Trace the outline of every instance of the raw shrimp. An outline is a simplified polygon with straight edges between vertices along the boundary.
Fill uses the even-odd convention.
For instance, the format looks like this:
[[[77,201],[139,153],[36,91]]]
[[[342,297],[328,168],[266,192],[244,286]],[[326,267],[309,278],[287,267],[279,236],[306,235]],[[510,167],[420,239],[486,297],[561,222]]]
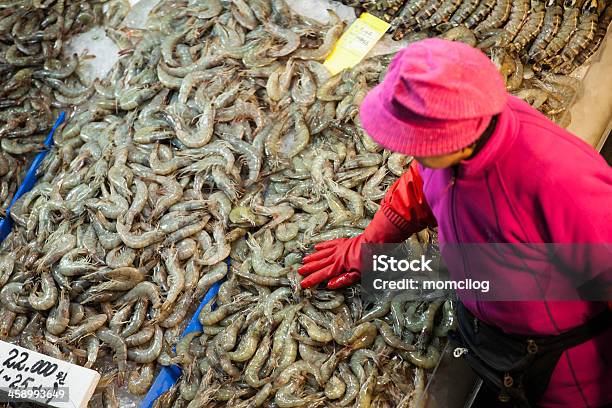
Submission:
[[[125,245],[131,248],[137,249],[141,249],[160,241],[166,236],[162,231],[158,230],[149,231],[139,235],[132,234],[125,222],[125,221],[121,215],[116,222],[117,233]]]
[[[20,296],[24,294],[23,283],[19,282],[10,282],[3,287],[0,291],[0,302],[3,307],[15,313],[25,313],[29,312],[30,304],[28,300]]]
[[[388,345],[397,349],[408,351],[412,351],[416,349],[416,347],[410,344],[407,344],[401,340],[401,338],[396,335],[391,327],[385,322],[381,320],[376,320],[375,322],[380,333],[383,338]]]
[[[163,343],[163,331],[160,327],[156,325],[154,329],[154,334],[148,346],[145,347],[133,348],[128,349],[127,353],[128,359],[137,363],[141,364],[145,364],[154,362],[160,354],[162,349]]]
[[[153,382],[155,371],[155,364],[150,363],[140,366],[138,370],[133,370],[130,374],[128,384],[128,390],[133,394],[138,396],[143,395],[148,391]]]
[[[69,310],[70,300],[66,293],[63,289],[60,294],[58,303],[54,306],[50,313],[45,322],[47,331],[54,335],[59,335],[63,333],[66,329],[70,321],[70,315]]]
[[[277,264],[273,264],[266,261],[263,253],[261,247],[253,237],[250,237],[247,241],[250,248],[253,253],[252,260],[252,265],[254,272],[258,275],[266,277],[278,278],[283,276],[287,274],[288,269],[281,266]]]
[[[40,279],[42,294],[40,297],[35,289],[29,294],[28,300],[32,308],[39,310],[47,310],[51,308],[56,304],[58,296],[58,291],[53,278],[49,272],[42,272]]]
[[[118,385],[122,386],[127,374],[127,347],[124,340],[116,333],[109,329],[102,328],[97,330],[96,335],[101,341],[113,349],[114,353],[113,360],[117,364],[118,372]]]
[[[149,325],[145,325],[142,329],[135,333],[125,338],[126,345],[130,348],[130,347],[134,347],[144,345],[152,339],[156,332],[155,326]]]
[[[160,308],[162,304],[161,300],[160,289],[153,282],[140,282],[115,302],[116,305],[121,305],[143,297],[148,298],[151,302],[152,308],[156,309]]]
[[[97,314],[87,318],[78,325],[73,327],[68,327],[68,333],[60,338],[61,341],[65,343],[69,343],[94,332],[100,328],[105,324],[109,317],[105,314]]]
[[[282,408],[308,406],[316,406],[319,401],[323,400],[322,393],[314,393],[303,397],[299,397],[300,393],[299,391],[305,379],[297,377],[290,380],[285,384],[276,392],[274,400],[277,406]]]
[[[487,31],[493,29],[498,28],[503,25],[510,16],[512,7],[512,2],[508,0],[501,0],[496,2],[490,13],[486,18],[475,27],[474,32],[477,36],[483,35]],[[523,2],[526,0],[519,0]]]
[[[562,21],[563,10],[561,6],[556,4],[556,0],[553,0],[553,4],[547,4],[545,11],[545,14],[541,30],[530,47],[528,54],[530,62],[537,62],[547,46],[557,33],[561,25]]]
[[[299,35],[295,33],[291,30],[282,27],[272,23],[268,23],[264,25],[266,31],[278,38],[282,39],[284,44],[281,48],[277,49],[269,50],[268,55],[275,57],[281,57],[289,54],[295,51],[299,47],[300,43],[300,39]]]
[[[335,44],[343,32],[344,30],[344,23],[340,19],[335,16],[338,23],[331,26],[326,33],[323,42],[319,48],[312,50],[301,50],[292,55],[293,57],[298,59],[313,60],[323,60],[330,54]],[[332,12],[328,10],[328,12]]]

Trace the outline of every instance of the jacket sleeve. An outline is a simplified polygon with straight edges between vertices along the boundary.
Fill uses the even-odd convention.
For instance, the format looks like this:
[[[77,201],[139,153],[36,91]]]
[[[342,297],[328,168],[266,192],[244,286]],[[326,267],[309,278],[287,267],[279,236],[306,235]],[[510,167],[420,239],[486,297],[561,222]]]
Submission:
[[[401,242],[414,233],[428,227],[436,227],[437,223],[430,208],[425,199],[423,191],[423,181],[420,175],[415,161],[413,161],[406,172],[390,187],[382,201],[380,208],[365,232],[367,242]]]
[[[545,241],[554,243],[560,260],[567,268],[575,285],[587,291],[584,296],[588,298],[593,288],[601,295],[603,290],[611,297],[610,286],[612,279],[612,212],[610,208],[612,201],[612,170],[599,155],[575,162],[571,167],[561,166],[555,174],[549,178],[546,186],[542,187],[539,206],[545,220]]]

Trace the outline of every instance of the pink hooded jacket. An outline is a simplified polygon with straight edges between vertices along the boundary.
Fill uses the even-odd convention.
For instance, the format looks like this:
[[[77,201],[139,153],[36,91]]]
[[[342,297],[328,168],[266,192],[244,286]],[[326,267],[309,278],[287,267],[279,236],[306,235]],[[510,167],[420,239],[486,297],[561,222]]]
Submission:
[[[590,146],[556,125],[521,100],[511,96],[505,109],[500,115],[496,129],[481,151],[473,158],[460,164],[455,175],[452,169],[433,170],[420,167],[424,195],[438,223],[440,243],[580,243],[612,243],[612,169]],[[612,406],[612,328],[598,337],[568,350],[562,355],[540,404],[544,407],[589,407]],[[606,303],[577,301],[466,301],[465,304],[480,320],[503,328],[508,333],[554,335],[580,325],[604,309]],[[453,266],[448,267],[453,277]]]

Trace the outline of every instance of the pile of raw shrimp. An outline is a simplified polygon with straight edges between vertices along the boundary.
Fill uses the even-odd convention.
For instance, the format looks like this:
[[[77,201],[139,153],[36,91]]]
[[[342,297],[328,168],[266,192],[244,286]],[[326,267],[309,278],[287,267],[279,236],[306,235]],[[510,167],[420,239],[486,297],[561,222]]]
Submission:
[[[352,406],[421,406],[427,377],[438,361],[447,331],[454,323],[452,304],[442,292],[423,298],[395,293],[371,302],[363,301],[356,287],[341,293],[319,289],[300,290],[298,265],[314,243],[361,233],[377,210],[385,191],[404,171],[412,158],[384,151],[365,134],[359,125],[358,107],[366,92],[383,77],[389,57],[375,57],[332,77],[322,64],[346,26],[331,12],[327,24],[297,17],[282,0],[184,1],[162,1],[151,12],[145,30],[114,30],[122,55],[106,78],[94,82],[94,94],[80,105],[57,134],[56,145],[41,165],[36,186],[16,202],[11,214],[16,228],[0,247],[0,338],[103,373],[96,397],[116,407],[118,386],[136,396],[147,392],[159,367],[177,363],[183,373],[177,384],[156,401],[159,406]],[[198,316],[204,330],[182,336],[183,329],[208,289],[225,279],[217,295]],[[411,238],[413,246],[433,243],[432,235],[426,230]]]
[[[77,70],[79,62],[76,54],[66,55],[66,44],[73,35],[86,31],[95,25],[106,23],[111,28],[126,15],[129,7],[119,7],[121,2],[113,2],[104,18],[102,9],[107,0],[81,0],[75,1],[53,0],[49,1],[31,0],[7,0],[0,3],[0,210],[6,210],[16,191],[35,152],[42,150],[44,140],[60,109],[83,103],[93,92],[93,88],[81,80]]]
[[[373,1],[369,0],[342,0],[343,3],[378,16],[391,23],[390,34],[397,40],[404,38],[409,42],[436,36],[447,39],[461,41],[484,51],[496,65],[504,77],[508,91],[526,101],[563,127],[569,125],[571,118],[568,109],[582,91],[581,82],[572,73],[589,61],[602,43],[612,19],[612,4],[603,0],[418,0],[411,1],[397,0]]]

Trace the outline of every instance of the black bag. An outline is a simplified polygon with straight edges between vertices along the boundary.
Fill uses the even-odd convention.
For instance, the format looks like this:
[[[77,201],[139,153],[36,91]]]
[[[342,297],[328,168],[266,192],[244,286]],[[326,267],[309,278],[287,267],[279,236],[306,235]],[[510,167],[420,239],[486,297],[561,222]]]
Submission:
[[[455,357],[462,355],[475,372],[482,378],[484,383],[498,392],[499,401],[510,407],[528,408],[534,406],[535,402],[542,396],[547,387],[555,367],[564,351],[597,336],[612,326],[612,313],[607,309],[583,325],[556,336],[530,337],[508,334],[475,318],[459,301],[457,311],[458,327],[457,332],[450,332],[449,337],[455,345]]]

